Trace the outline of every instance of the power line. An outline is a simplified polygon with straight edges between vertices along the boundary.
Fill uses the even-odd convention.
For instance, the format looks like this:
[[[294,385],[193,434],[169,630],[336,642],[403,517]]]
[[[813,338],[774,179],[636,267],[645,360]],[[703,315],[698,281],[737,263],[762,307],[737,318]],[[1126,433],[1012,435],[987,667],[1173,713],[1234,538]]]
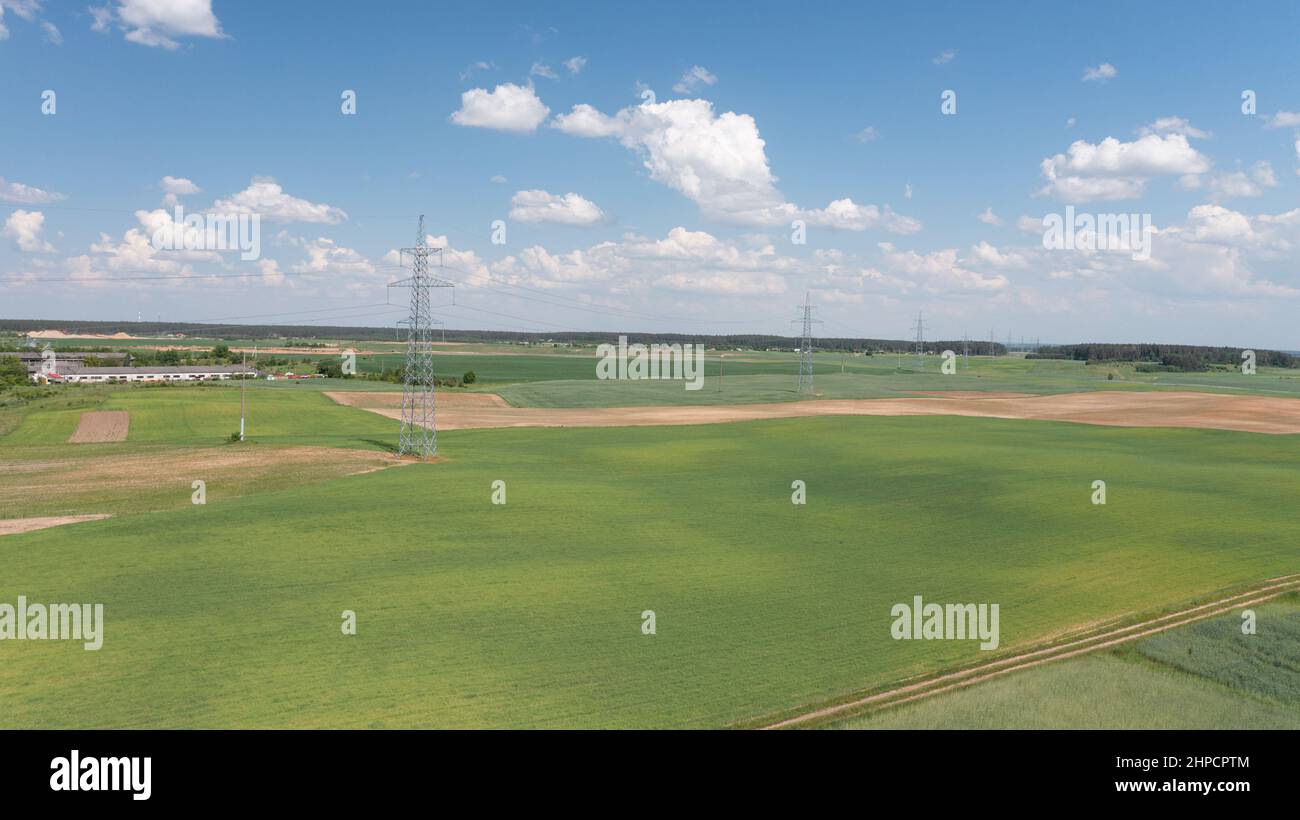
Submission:
[[[406,309],[398,306],[391,306],[388,310],[332,316],[313,319],[305,319],[297,321],[294,325],[305,325],[322,322],[329,322],[341,319],[356,318],[365,318],[377,316],[391,315],[393,311]],[[209,324],[201,329],[205,331],[217,331],[246,329],[254,325],[238,324],[216,325]],[[88,326],[82,327],[65,325],[61,330],[68,332],[93,332],[96,328]],[[183,320],[168,323],[154,322],[148,324],[195,325],[206,324],[196,320]],[[335,308],[327,310],[338,310],[365,306],[349,306],[349,308]],[[265,314],[269,315],[293,315],[291,314]],[[103,325],[104,321],[98,321],[97,325]],[[109,339],[104,341],[113,341]]]
[[[275,313],[254,314],[239,316],[216,317],[211,319],[193,320],[187,320],[179,323],[196,324],[206,324],[219,321],[228,321],[258,318],[279,317],[306,314],[313,314],[336,311],[377,307],[398,307],[386,302],[363,305],[353,305],[331,308],[325,308],[313,310],[292,311]]]
[[[504,318],[508,318],[527,323],[549,327],[572,332],[600,332],[598,331],[589,331],[569,326],[535,320],[475,307],[461,303],[454,305],[441,307],[440,310],[446,310],[454,308],[461,308]]]

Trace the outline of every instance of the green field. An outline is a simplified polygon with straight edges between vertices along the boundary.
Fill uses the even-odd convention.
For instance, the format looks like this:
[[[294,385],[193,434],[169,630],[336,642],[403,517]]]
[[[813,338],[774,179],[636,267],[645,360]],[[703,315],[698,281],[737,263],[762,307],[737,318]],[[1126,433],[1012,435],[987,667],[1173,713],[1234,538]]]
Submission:
[[[904,357],[901,370],[889,356],[840,358],[829,353],[815,357],[815,396],[801,395],[796,392],[797,359],[791,354],[745,353],[745,358],[754,360],[742,363],[727,357],[724,378],[717,379],[717,359],[706,359],[704,387],[696,391],[686,390],[682,381],[598,381],[592,374],[573,381],[530,381],[490,387],[514,406],[575,407],[723,404],[792,401],[808,399],[869,399],[908,396],[920,391],[1003,391],[1044,395],[1093,390],[1182,390],[1300,397],[1300,372],[1279,368],[1262,368],[1253,377],[1234,372],[1180,373],[1139,373],[1131,366],[1092,366],[1073,361],[1027,360],[1019,357],[971,358],[969,369],[960,364],[955,375],[940,374],[938,357],[929,356],[921,367],[914,357]]]
[[[93,388],[75,388],[68,394],[75,397],[83,394],[86,399],[69,407],[41,406],[38,412],[28,412],[14,430],[0,441],[6,447],[62,445],[71,436],[84,409],[130,412],[129,442],[180,445],[215,444],[239,429],[241,406],[240,388],[236,385],[212,383],[189,386]],[[393,421],[338,405],[317,389],[296,387],[304,383],[284,382],[288,387],[276,390],[263,383],[246,391],[247,432],[262,444],[297,444],[383,448],[394,435]]]
[[[7,727],[416,726],[727,726],[1013,652],[1099,620],[1124,622],[1300,569],[1293,504],[1300,485],[1300,438],[1201,430],[1132,429],[964,418],[837,417],[686,427],[452,431],[438,436],[445,461],[305,484],[290,474],[253,492],[212,492],[207,505],[171,507],[130,506],[113,519],[4,537],[0,600],[103,602],[108,632],[99,653],[61,642],[0,642],[0,724]],[[250,390],[254,440],[268,457],[287,444],[380,449],[395,440],[395,422],[332,403],[313,389]],[[222,449],[239,390],[215,387],[105,390],[101,408],[131,410],[131,435],[117,452],[145,452],[171,443]],[[1002,645],[996,653],[980,652],[971,641],[891,641],[889,608],[917,593],[932,601],[1000,603]],[[0,441],[0,459],[71,457],[83,446],[63,444],[78,411],[56,408],[30,414]],[[1099,477],[1110,483],[1107,506],[1090,505],[1090,482]],[[509,504],[489,504],[492,481],[507,481]],[[359,635],[341,635],[340,612],[356,611]],[[808,505],[789,503],[794,479],[808,483]],[[658,635],[642,636],[640,612],[656,611]]]
[[[779,402],[805,399],[795,391],[799,354],[789,351],[730,351],[722,362],[719,351],[709,350],[705,358],[703,390],[686,391],[681,381],[597,381],[594,347],[474,343],[438,345],[433,356],[435,373],[444,378],[457,378],[472,370],[478,378],[472,390],[497,392],[511,405],[539,407],[584,407]],[[822,351],[813,354],[818,398],[861,399],[904,396],[913,391],[979,390],[1049,394],[1089,390],[1182,390],[1300,397],[1300,370],[1262,366],[1256,375],[1246,376],[1232,369],[1201,372],[1139,373],[1132,364],[1087,364],[1077,361],[1026,358],[1022,355],[958,358],[957,373],[947,376],[940,374],[940,356],[856,355]],[[363,351],[356,359],[359,376],[402,367],[404,348],[396,342],[334,340],[328,343]],[[355,379],[259,383],[258,388],[399,390],[401,385],[359,378]],[[252,348],[254,340],[184,339],[178,343],[209,348],[217,344]],[[300,354],[261,354],[289,360],[338,361],[338,356],[306,350]],[[111,340],[102,344],[114,348],[161,344],[170,340]],[[54,342],[55,349],[98,345],[70,340]],[[314,370],[314,363],[294,369],[299,373]],[[273,344],[263,340],[256,343],[264,349]]]
[[[1153,729],[1300,729],[1300,599],[1256,607],[1257,634],[1243,635],[1239,614],[1207,620],[1136,642],[1135,646],[1090,655],[1021,672],[976,686],[838,723],[839,728],[872,729],[1080,728]]]
[[[796,362],[789,353],[751,353],[745,363],[728,358],[723,379],[717,379],[717,359],[706,358],[704,387],[686,391],[683,380],[633,381],[596,380],[593,357],[568,354],[487,355],[434,357],[438,374],[456,376],[473,369],[480,380],[468,391],[497,393],[512,405],[523,407],[591,407],[722,404],[797,401],[809,399],[865,399],[905,397],[923,391],[1003,391],[1045,395],[1090,390],[1182,390],[1300,397],[1300,374],[1282,369],[1262,368],[1256,377],[1230,373],[1147,374],[1134,372],[1131,367],[1091,367],[1081,363],[1013,358],[972,359],[970,367],[950,376],[942,375],[933,356],[919,369],[896,369],[892,357],[847,357],[842,374],[840,358],[826,354],[817,359],[816,395],[801,395],[795,391]],[[249,392],[397,391],[401,384],[358,378],[340,379],[258,381],[247,384]],[[374,358],[358,357],[358,369],[363,373],[381,369]],[[237,390],[233,383],[205,385],[210,390]],[[393,367],[398,359],[390,357],[381,367]]]

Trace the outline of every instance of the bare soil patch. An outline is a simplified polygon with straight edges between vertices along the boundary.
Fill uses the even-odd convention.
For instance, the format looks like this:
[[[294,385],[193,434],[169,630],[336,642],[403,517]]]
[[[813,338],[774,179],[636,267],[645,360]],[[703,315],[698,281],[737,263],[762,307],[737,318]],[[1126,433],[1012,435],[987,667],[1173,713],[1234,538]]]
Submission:
[[[77,428],[69,439],[69,443],[100,443],[125,441],[129,427],[129,413],[125,411],[89,411],[81,414]]]
[[[77,515],[34,517],[11,519],[0,519],[0,536],[24,533],[67,524],[79,523],[84,521],[95,520],[112,517],[108,514],[91,514],[89,515]]]
[[[512,407],[496,393],[466,393],[438,392],[436,400],[438,411],[445,409],[469,412],[494,408],[510,410],[517,409]],[[337,391],[323,394],[340,404],[370,410],[401,408],[402,402],[402,393],[396,391],[382,392]]]
[[[922,391],[908,390],[903,392],[909,395],[978,399],[1007,398],[1023,398],[1038,395],[1029,393],[994,391]]]
[[[853,400],[819,400],[758,404],[592,408],[518,408],[509,406],[500,397],[486,393],[438,394],[438,427],[445,430],[505,427],[584,427],[679,425],[719,423],[779,418],[843,415],[944,415],[1061,421],[1110,426],[1207,428],[1274,434],[1300,434],[1300,399],[1184,392],[1120,392],[1101,391],[1042,396],[1018,395],[926,397]],[[393,418],[400,418],[400,393],[327,393],[333,400]]]
[[[121,499],[153,510],[189,503],[191,483],[198,478],[207,482],[208,490],[234,496],[287,485],[294,486],[414,463],[383,452],[308,446],[279,448],[241,445],[191,448],[154,447],[126,453],[112,453],[33,461],[0,461],[0,510],[29,509],[39,502],[47,512],[103,509]]]

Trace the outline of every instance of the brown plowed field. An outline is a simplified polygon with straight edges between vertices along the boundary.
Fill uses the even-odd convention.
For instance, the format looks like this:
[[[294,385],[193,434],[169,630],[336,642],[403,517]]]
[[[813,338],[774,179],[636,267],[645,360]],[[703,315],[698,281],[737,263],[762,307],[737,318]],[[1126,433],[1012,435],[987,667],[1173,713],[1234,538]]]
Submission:
[[[77,428],[69,439],[69,443],[100,443],[125,441],[129,427],[129,413],[125,411],[90,411],[81,414]]]
[[[1100,391],[1040,396],[986,394],[859,400],[818,400],[757,404],[591,408],[514,408],[492,393],[441,393],[437,400],[438,428],[445,430],[504,427],[577,427],[687,425],[798,417],[841,415],[943,415],[1060,421],[1111,426],[1208,428],[1274,434],[1300,434],[1300,399],[1187,392],[1136,392]],[[400,418],[401,393],[327,392],[333,400],[393,418]]]

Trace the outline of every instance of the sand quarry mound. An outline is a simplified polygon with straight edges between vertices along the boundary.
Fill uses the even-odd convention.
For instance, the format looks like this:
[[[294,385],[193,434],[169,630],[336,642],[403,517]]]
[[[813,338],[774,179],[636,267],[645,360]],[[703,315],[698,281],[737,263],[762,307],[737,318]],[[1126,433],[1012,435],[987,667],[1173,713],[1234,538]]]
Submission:
[[[129,413],[125,411],[89,411],[81,414],[77,428],[69,439],[69,443],[93,443],[120,442],[126,439],[129,427]]]
[[[445,430],[505,427],[561,427],[687,425],[798,417],[844,415],[943,415],[1060,421],[1122,427],[1190,427],[1276,434],[1300,433],[1300,399],[1184,392],[1135,392],[1099,391],[1042,396],[987,394],[977,397],[967,393],[938,397],[850,400],[816,400],[759,404],[593,408],[518,408],[509,406],[498,395],[482,393],[441,393],[437,400],[438,427]],[[337,402],[400,419],[401,393],[334,392],[326,394]]]
[[[57,330],[39,330],[26,333],[32,338],[58,340],[67,339],[94,339],[127,340],[152,337],[140,337],[131,335],[124,332],[117,332],[110,334],[80,333],[69,333]]]

